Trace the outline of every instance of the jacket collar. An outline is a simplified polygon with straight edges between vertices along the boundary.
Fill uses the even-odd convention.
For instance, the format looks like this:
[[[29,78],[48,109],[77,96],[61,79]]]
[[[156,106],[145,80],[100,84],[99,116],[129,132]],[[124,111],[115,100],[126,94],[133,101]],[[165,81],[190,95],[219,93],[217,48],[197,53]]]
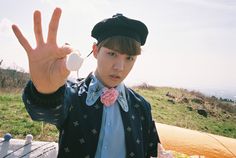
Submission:
[[[88,87],[86,86],[84,90],[83,91],[79,91],[78,94],[79,96],[80,94],[86,91],[85,89],[87,89],[86,105],[87,106],[93,106],[95,103],[100,97],[105,87],[101,82],[101,81],[98,80],[94,74],[90,74],[86,80],[85,81],[85,85],[88,85]],[[121,83],[116,87],[117,91],[118,89],[119,95],[117,99],[117,100],[123,111],[128,112],[129,110],[127,100],[126,98],[125,87],[123,83]]]

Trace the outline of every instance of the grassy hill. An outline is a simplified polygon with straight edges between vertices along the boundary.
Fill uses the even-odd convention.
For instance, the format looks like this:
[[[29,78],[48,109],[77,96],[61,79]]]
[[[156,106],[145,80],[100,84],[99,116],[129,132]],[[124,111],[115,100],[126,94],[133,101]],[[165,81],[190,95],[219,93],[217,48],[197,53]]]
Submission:
[[[231,100],[223,99],[219,99],[215,97],[207,97],[200,93],[199,92],[189,91],[185,89],[181,89],[166,87],[147,87],[139,86],[134,89],[141,94],[151,103],[152,107],[152,113],[154,118],[157,122],[186,128],[190,129],[197,130],[228,137],[236,138],[236,106]]]
[[[167,87],[155,87],[150,88],[136,87],[135,90],[144,96],[151,103],[152,107],[152,114],[154,119],[158,122],[177,126],[206,132],[229,137],[236,138],[236,106],[231,105],[234,103],[222,101],[216,98],[210,98],[196,92],[188,92],[187,90],[171,88]],[[16,138],[24,138],[27,134],[31,133],[38,140],[44,140],[48,141],[51,140],[56,141],[58,136],[58,132],[54,126],[40,122],[36,122],[32,121],[26,111],[22,102],[20,93],[0,93],[0,137],[1,137],[8,132],[12,134]],[[205,113],[199,113],[199,109],[205,111]]]
[[[144,85],[132,88],[145,97],[151,104],[153,117],[157,122],[202,131],[233,138],[236,138],[236,105],[231,100],[225,99],[219,99],[215,97],[207,97],[200,93],[183,89],[179,89],[167,87],[155,87]],[[14,70],[5,70],[0,68],[0,81],[5,80],[4,85],[1,81],[0,90],[0,137],[1,137],[8,132],[12,134],[16,138],[24,138],[27,134],[31,133],[36,140],[57,141],[58,134],[57,130],[54,126],[40,122],[35,122],[31,120],[25,109],[21,99],[21,92],[29,77],[29,75],[23,72],[19,72]]]

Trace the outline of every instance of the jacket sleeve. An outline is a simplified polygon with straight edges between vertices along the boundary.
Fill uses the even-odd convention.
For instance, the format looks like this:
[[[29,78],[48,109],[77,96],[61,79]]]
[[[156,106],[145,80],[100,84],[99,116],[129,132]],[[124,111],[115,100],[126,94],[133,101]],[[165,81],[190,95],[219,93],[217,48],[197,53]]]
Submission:
[[[158,152],[157,147],[158,143],[160,143],[160,141],[156,128],[155,123],[156,122],[152,121],[150,129],[150,132],[148,138],[149,138],[148,141],[149,141],[148,146],[148,150],[149,156],[156,157],[157,157]]]
[[[23,93],[22,98],[25,105],[26,109],[33,120],[40,121],[42,121],[56,125],[58,127],[60,127],[64,121],[67,116],[68,106],[69,105],[71,105],[66,101],[70,99],[65,98],[68,96],[68,95],[66,91],[66,87],[65,85],[59,88],[55,93],[49,94],[43,94],[38,92],[32,82],[33,81],[29,81],[26,86]]]
[[[156,129],[155,122],[152,117],[151,111],[151,107],[149,103],[146,103],[150,106],[148,106],[150,109],[148,111],[149,114],[148,115],[149,117],[147,125],[148,123],[148,137],[147,135],[148,141],[148,145],[147,143],[148,149],[148,157],[157,157],[158,153],[156,152],[158,152],[157,147],[158,143],[160,143],[160,141],[158,133]]]

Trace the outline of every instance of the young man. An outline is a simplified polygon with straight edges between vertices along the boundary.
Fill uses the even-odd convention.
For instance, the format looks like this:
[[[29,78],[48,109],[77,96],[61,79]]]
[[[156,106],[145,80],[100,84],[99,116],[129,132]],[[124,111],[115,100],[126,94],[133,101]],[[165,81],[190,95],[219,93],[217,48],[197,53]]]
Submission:
[[[131,89],[126,87],[122,82],[130,72],[135,62],[137,57],[141,52],[141,46],[145,44],[148,31],[144,23],[133,19],[130,19],[120,14],[104,20],[96,24],[93,29],[91,35],[97,40],[97,44],[93,44],[93,54],[97,61],[97,67],[94,73],[92,73],[86,78],[77,82],[66,81],[70,71],[66,67],[66,57],[73,49],[67,45],[58,48],[56,41],[57,30],[62,9],[56,8],[52,16],[50,23],[47,41],[45,42],[42,35],[41,20],[41,16],[39,11],[35,11],[34,16],[34,30],[36,39],[37,47],[33,49],[16,25],[12,26],[14,32],[19,41],[26,51],[28,56],[31,78],[26,87],[23,94],[23,100],[29,113],[33,120],[44,121],[56,125],[60,132],[58,157],[67,158],[111,158],[118,158],[131,157],[140,158],[157,156],[157,145],[160,141],[156,130],[154,121],[152,120],[150,104],[141,96]]]

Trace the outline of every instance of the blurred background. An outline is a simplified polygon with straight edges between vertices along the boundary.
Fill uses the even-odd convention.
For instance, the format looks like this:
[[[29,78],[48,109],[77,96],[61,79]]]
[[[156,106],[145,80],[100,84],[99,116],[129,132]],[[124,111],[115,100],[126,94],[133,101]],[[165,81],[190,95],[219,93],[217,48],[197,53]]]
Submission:
[[[80,51],[83,56],[86,56],[91,50],[93,42],[97,42],[91,36],[91,30],[96,23],[117,13],[121,13],[125,16],[143,21],[147,26],[149,30],[148,40],[143,48],[142,54],[138,59],[132,71],[124,82],[129,86],[139,85],[144,83],[148,85],[173,87],[199,91],[205,94],[236,100],[236,13],[236,0],[148,0],[150,1],[142,0],[129,1],[121,0],[117,1],[109,0],[49,0],[39,0],[35,1],[29,0],[7,0],[9,1],[0,0],[0,54],[1,68],[13,68],[24,72],[28,72],[28,65],[27,56],[24,50],[18,42],[11,29],[11,24],[17,24],[32,45],[35,46],[35,40],[33,30],[33,13],[36,9],[42,11],[42,22],[45,39],[47,35],[47,28],[53,11],[56,6],[62,8],[62,14],[58,31],[58,46],[67,42]],[[91,55],[85,62],[79,73],[79,77],[86,77],[88,73],[94,70],[96,66],[96,61]],[[71,77],[77,77],[77,73],[71,73]]]

